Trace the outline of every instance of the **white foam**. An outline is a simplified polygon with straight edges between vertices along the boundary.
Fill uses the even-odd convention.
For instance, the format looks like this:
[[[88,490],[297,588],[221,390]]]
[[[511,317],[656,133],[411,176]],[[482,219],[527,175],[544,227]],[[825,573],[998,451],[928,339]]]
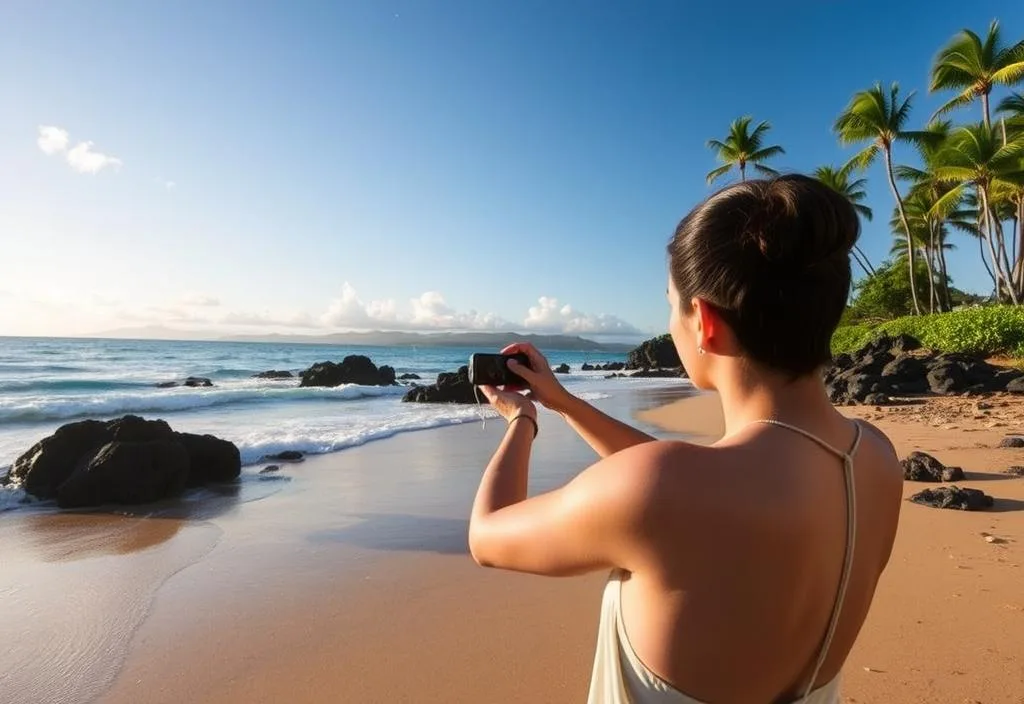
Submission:
[[[266,384],[241,383],[227,387],[154,389],[138,392],[114,392],[92,396],[78,395],[56,395],[0,398],[0,423],[27,422],[41,422],[86,417],[108,417],[131,413],[155,413],[185,411],[234,404],[271,403],[285,401],[322,400],[339,401],[400,396],[409,389],[401,386],[376,387],[353,385],[326,387],[270,386]]]

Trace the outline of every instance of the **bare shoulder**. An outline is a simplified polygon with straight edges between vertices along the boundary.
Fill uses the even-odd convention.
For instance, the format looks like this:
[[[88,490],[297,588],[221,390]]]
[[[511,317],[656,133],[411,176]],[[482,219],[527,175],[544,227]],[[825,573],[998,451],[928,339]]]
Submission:
[[[646,510],[664,498],[667,489],[708,475],[706,471],[693,471],[707,469],[722,451],[681,441],[652,441],[627,448],[607,457],[593,465],[575,479],[573,483],[588,494],[603,494],[606,500],[624,507],[629,506],[636,510]]]
[[[895,447],[889,437],[878,427],[865,419],[855,419],[855,422],[859,424],[864,430],[868,431],[869,436],[872,437],[881,442],[891,451],[895,457],[896,453]]]

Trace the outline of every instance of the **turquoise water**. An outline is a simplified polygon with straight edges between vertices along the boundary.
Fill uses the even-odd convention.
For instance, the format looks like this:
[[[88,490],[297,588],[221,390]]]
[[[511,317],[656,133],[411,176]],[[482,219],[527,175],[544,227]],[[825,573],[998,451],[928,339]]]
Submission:
[[[378,347],[228,342],[189,342],[20,338],[0,338],[0,468],[10,465],[17,456],[64,423],[85,418],[112,418],[128,413],[167,420],[176,430],[214,434],[238,444],[245,464],[257,463],[264,455],[290,449],[311,453],[331,452],[398,433],[480,420],[486,409],[474,406],[407,404],[400,402],[406,387],[367,387],[350,385],[333,388],[299,388],[297,378],[283,381],[253,379],[252,374],[271,369],[299,371],[318,361],[339,361],[348,354],[366,354],[378,365],[392,365],[398,374],[417,373],[425,384],[433,381],[438,373],[458,369],[478,349],[449,348]],[[662,379],[604,379],[605,372],[579,372],[582,362],[624,361],[625,355],[615,353],[544,350],[551,364],[569,363],[574,372],[561,378],[573,392],[585,398],[600,399],[630,389],[685,383]],[[188,376],[209,377],[215,386],[208,388],[156,388],[158,382],[180,380]]]

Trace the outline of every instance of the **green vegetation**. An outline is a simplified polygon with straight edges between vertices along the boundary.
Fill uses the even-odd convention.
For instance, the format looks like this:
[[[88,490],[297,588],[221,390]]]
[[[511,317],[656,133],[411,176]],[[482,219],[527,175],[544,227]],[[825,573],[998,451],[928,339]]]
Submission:
[[[919,316],[904,316],[878,324],[863,323],[844,325],[837,329],[832,341],[833,353],[853,352],[872,338],[883,335],[908,334],[918,339],[925,346],[941,352],[959,352],[989,356],[1002,355],[1024,358],[1024,307],[1009,305],[966,307],[951,312]]]
[[[884,162],[887,185],[896,205],[889,223],[895,242],[891,260],[875,268],[858,247],[850,254],[868,279],[880,278],[858,289],[851,320],[952,311],[965,299],[950,286],[945,253],[955,246],[950,236],[954,231],[978,246],[978,254],[992,282],[991,294],[985,297],[995,304],[1024,305],[1024,95],[1008,89],[1024,82],[1024,41],[1004,43],[997,20],[992,22],[984,38],[965,28],[937,53],[930,71],[929,92],[952,92],[951,98],[919,129],[910,129],[914,92],[902,93],[898,84],[878,84],[856,93],[834,121],[833,129],[841,145],[860,145],[860,150],[843,167],[824,166],[816,170],[815,177],[849,199],[865,219],[872,216],[863,205],[867,180],[858,176],[879,158]],[[707,174],[709,184],[736,167],[744,180],[748,163],[761,174],[775,174],[763,161],[784,152],[781,146],[764,147],[762,143],[770,123],[761,121],[751,133],[751,117],[735,120],[726,139],[707,142],[723,165]],[[939,117],[981,102],[977,121],[956,125]],[[996,90],[1007,92],[994,109],[999,121],[994,123],[990,105]],[[916,157],[916,165],[906,163],[907,157]]]

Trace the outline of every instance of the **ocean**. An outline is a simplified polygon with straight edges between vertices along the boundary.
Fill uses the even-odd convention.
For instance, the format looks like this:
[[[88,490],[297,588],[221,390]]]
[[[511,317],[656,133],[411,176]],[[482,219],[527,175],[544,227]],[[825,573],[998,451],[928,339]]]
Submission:
[[[297,372],[319,361],[339,361],[349,354],[365,354],[378,365],[392,365],[398,374],[413,373],[421,376],[420,384],[432,383],[440,372],[457,370],[478,349],[352,346],[234,342],[187,342],[98,339],[0,338],[0,473],[30,446],[65,423],[86,418],[109,419],[129,413],[149,418],[163,418],[176,430],[212,434],[237,444],[244,465],[254,465],[267,455],[289,449],[313,454],[332,452],[401,433],[481,420],[492,415],[485,406],[417,404],[400,402],[408,387],[370,387],[349,385],[332,388],[300,388],[298,379],[272,380],[252,378],[255,373],[271,369]],[[573,372],[559,377],[574,394],[593,401],[637,389],[687,383],[670,379],[605,379],[606,372],[581,372],[580,364],[625,361],[625,354],[544,349],[551,365],[569,364]],[[209,377],[212,388],[157,388],[159,382],[180,381],[189,376]],[[14,504],[0,495],[0,511]]]

